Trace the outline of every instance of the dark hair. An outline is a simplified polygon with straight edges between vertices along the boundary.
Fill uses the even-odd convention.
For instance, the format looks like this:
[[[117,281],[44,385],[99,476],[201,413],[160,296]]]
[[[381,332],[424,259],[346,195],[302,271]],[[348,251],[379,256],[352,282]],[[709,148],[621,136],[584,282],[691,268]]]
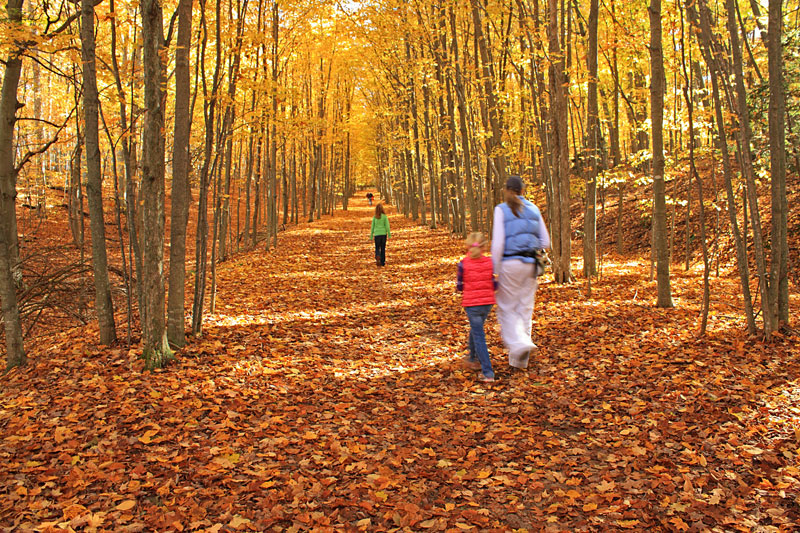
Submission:
[[[518,218],[522,207],[522,203],[518,196],[521,195],[524,184],[520,176],[513,175],[507,179],[505,188],[515,193],[514,198],[507,202],[513,213]]]
[[[375,217],[376,219],[380,219],[382,215],[386,214],[385,213],[383,208],[382,203],[378,203],[375,209]]]

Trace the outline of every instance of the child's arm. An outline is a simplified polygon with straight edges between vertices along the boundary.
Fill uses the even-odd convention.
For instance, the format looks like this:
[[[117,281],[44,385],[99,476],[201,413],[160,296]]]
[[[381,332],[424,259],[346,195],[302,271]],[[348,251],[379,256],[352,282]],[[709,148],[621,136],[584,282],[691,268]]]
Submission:
[[[457,280],[456,289],[459,293],[463,291],[463,266],[462,262],[459,262],[457,266]]]
[[[493,265],[492,277],[494,290],[496,291],[498,288],[498,280],[497,276],[494,271],[494,267]]]
[[[373,239],[374,237],[375,221],[375,219],[376,218],[372,217],[370,233],[370,239]]]
[[[388,214],[385,219],[387,234],[387,239],[391,238],[391,235],[389,221]]]

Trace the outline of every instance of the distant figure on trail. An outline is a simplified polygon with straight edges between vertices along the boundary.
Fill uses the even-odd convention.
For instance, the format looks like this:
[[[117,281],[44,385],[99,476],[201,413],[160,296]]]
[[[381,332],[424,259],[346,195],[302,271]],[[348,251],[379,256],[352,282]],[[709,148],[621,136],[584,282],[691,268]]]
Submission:
[[[531,340],[532,326],[532,316],[540,271],[536,259],[541,251],[550,247],[550,237],[538,207],[522,196],[524,185],[520,176],[512,176],[507,180],[504,192],[505,202],[495,207],[491,248],[494,270],[498,274],[497,315],[503,341],[508,351],[510,367],[523,370],[528,366],[530,355],[539,349]]]
[[[471,368],[482,370],[480,380],[486,382],[494,382],[495,380],[485,336],[484,324],[495,302],[495,292],[497,285],[494,275],[492,259],[482,254],[487,243],[482,233],[471,233],[466,240],[467,254],[458,264],[457,279],[457,291],[462,292],[462,305],[465,309],[470,327],[468,342],[469,353],[464,363]]]
[[[370,192],[369,191],[366,195],[366,197],[368,200],[369,205],[372,206],[373,202],[374,195]]]
[[[388,216],[385,214],[383,206],[380,202],[376,207],[374,216],[371,223],[370,239],[373,239],[375,244],[375,257],[377,266],[385,266],[386,258],[386,247],[387,239],[391,236]]]

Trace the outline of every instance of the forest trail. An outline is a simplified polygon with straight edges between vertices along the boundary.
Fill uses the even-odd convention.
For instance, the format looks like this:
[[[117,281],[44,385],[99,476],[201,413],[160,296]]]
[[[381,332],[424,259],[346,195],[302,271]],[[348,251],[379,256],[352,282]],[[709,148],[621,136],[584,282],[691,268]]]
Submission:
[[[455,264],[462,252],[461,241],[406,220],[390,209],[392,229],[385,268],[376,268],[368,235],[371,209],[358,197],[347,211],[281,232],[278,250],[241,253],[219,269],[217,313],[209,315],[202,338],[193,340],[167,369],[145,373],[135,350],[97,348],[95,332],[72,330],[53,337],[51,346],[35,348],[30,365],[1,377],[0,527],[16,531],[94,530],[409,531],[608,530],[671,531],[797,526],[797,443],[789,409],[796,398],[797,353],[787,344],[744,343],[734,324],[705,340],[694,339],[696,311],[688,305],[676,310],[657,310],[651,306],[653,288],[635,267],[617,265],[595,284],[593,300],[582,296],[582,287],[544,285],[539,293],[535,329],[541,349],[541,373],[510,377],[492,316],[486,328],[499,384],[488,387],[476,381],[477,373],[459,366],[468,328],[454,290]]]
[[[443,304],[450,307],[455,288],[455,256],[451,240],[443,232],[432,236],[429,230],[405,220],[390,210],[392,235],[387,247],[387,267],[375,266],[373,241],[369,239],[370,219],[374,211],[363,198],[352,201],[349,211],[280,233],[278,250],[243,255],[220,272],[216,313],[206,321],[205,336],[250,346],[259,339],[264,343],[264,360],[272,352],[288,359],[295,371],[324,373],[335,379],[371,379],[430,365],[451,358],[453,347],[444,345],[437,325],[442,319],[440,309]],[[450,256],[442,257],[442,250],[448,247]]]

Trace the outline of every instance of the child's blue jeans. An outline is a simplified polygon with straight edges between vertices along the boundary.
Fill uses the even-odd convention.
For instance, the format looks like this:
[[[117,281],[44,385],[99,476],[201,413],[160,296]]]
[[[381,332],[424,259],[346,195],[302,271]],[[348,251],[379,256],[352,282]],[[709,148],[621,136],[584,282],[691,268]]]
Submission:
[[[469,343],[469,360],[474,361],[477,359],[480,363],[483,375],[488,378],[494,378],[494,374],[491,363],[486,342],[484,328],[484,324],[492,308],[492,305],[485,305],[481,306],[473,306],[465,307],[470,326]]]

